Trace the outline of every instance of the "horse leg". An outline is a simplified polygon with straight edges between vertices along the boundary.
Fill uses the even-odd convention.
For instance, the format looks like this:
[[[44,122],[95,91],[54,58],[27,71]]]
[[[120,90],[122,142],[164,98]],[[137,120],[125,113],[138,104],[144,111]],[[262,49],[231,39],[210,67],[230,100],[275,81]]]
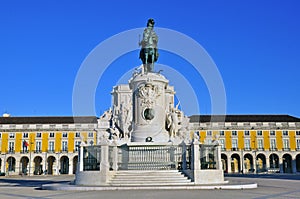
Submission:
[[[148,53],[145,53],[145,64],[144,69],[146,74],[148,71]]]
[[[151,70],[152,72],[154,68],[154,59],[155,57],[153,52],[152,57]]]

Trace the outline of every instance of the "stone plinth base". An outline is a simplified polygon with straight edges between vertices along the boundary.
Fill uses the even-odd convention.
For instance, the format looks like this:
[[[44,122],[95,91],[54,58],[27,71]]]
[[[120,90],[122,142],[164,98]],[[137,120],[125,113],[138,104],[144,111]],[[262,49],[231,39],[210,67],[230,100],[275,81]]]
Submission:
[[[99,171],[84,171],[76,173],[75,184],[77,185],[94,186],[107,185],[107,183],[111,177],[116,173],[112,171],[109,171],[106,175],[102,173]]]
[[[224,175],[223,170],[186,170],[182,172],[187,175],[195,184],[196,185],[215,184],[224,184],[229,182],[225,181],[224,180]]]

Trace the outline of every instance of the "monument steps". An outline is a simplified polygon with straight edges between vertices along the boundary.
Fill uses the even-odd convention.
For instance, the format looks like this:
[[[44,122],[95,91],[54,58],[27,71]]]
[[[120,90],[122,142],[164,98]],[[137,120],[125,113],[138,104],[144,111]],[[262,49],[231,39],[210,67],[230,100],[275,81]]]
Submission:
[[[130,171],[117,171],[113,178],[111,179],[109,184],[115,186],[143,186],[164,185],[191,185],[193,184],[190,179],[186,177],[181,173],[175,170],[163,170],[165,171],[160,170],[156,171],[150,170],[146,171],[142,170],[132,170]]]

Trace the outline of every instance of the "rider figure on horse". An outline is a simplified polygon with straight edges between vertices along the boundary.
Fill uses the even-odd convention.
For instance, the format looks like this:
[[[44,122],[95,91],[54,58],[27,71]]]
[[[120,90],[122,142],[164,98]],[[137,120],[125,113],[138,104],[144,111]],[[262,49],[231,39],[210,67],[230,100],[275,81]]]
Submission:
[[[159,54],[157,49],[158,37],[154,31],[153,29],[154,27],[154,23],[155,23],[153,19],[149,19],[147,23],[147,29],[146,27],[143,33],[143,40],[138,44],[142,47],[140,51],[140,59],[142,60],[144,67],[144,71],[145,73],[149,72],[153,72],[154,68],[154,62],[156,62],[158,58]]]

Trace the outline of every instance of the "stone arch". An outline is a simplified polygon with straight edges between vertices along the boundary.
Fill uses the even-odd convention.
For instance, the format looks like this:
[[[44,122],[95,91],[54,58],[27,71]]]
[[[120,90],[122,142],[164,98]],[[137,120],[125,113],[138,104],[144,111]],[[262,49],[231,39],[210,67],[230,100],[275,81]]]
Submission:
[[[239,173],[240,171],[240,164],[241,166],[240,158],[239,154],[235,153],[231,155],[231,172],[234,173]]]
[[[30,168],[29,158],[27,156],[23,156],[22,158],[21,156],[19,168],[20,174],[22,174],[27,175],[30,170],[29,166]]]
[[[247,152],[244,156],[244,166],[243,164],[244,172],[247,173],[253,173],[254,171],[253,157],[252,154],[248,153]]]
[[[78,161],[78,155],[76,155],[75,157],[74,155],[73,162],[73,174],[76,174]]]
[[[34,173],[32,174],[37,175],[41,175],[43,172],[42,161],[42,157],[38,156],[37,155],[34,159]]]
[[[53,156],[49,156],[47,159],[47,172],[46,173],[50,175],[53,175],[53,167],[54,163],[56,160],[57,159]]]
[[[279,172],[279,167],[280,169],[279,162],[279,157],[276,153],[272,153],[271,155],[270,153],[269,160],[270,165],[269,172]]]
[[[256,166],[257,172],[265,172],[267,171],[266,164],[266,158],[265,154],[261,153],[259,153],[256,157]]]
[[[66,156],[62,156],[60,159],[60,165],[61,163],[60,168],[60,174],[68,174],[69,172],[69,158]]]
[[[292,156],[289,154],[287,153],[282,156],[283,162],[282,168],[284,173],[292,173]]]
[[[297,154],[295,159],[296,163],[296,171],[299,172],[300,172],[300,154]]]
[[[222,153],[221,156],[222,168],[224,172],[224,173],[228,173],[228,169],[227,160],[228,160],[227,155]]]
[[[14,157],[10,156],[11,157],[8,157],[6,162],[7,164],[7,171],[10,172],[15,172],[16,163],[16,159]]]

